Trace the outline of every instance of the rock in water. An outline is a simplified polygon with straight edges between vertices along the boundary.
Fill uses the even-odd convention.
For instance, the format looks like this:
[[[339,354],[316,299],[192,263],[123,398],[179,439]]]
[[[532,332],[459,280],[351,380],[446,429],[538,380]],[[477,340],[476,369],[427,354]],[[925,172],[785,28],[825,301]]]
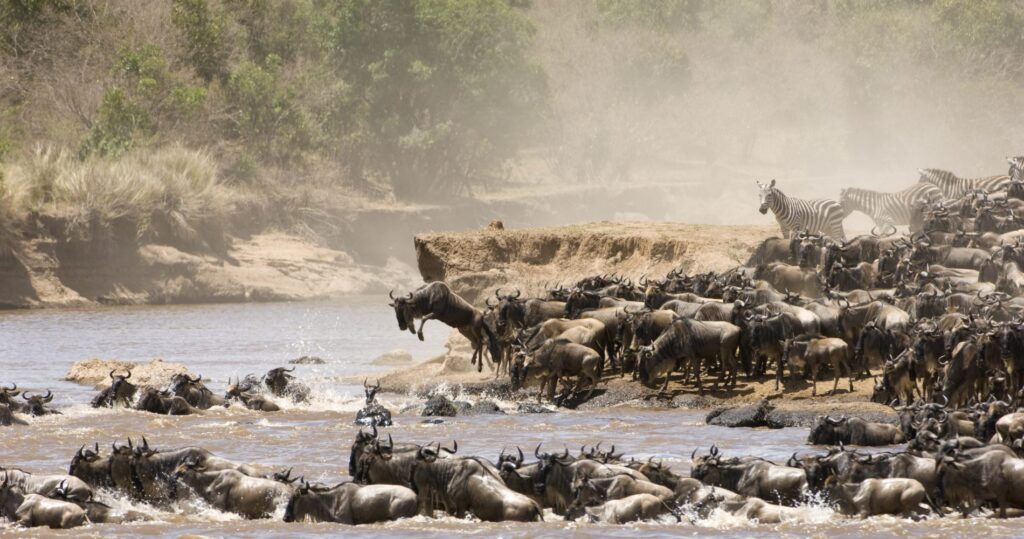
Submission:
[[[424,417],[438,416],[449,417],[455,417],[458,412],[457,408],[451,400],[442,395],[434,395],[428,399],[421,414]]]
[[[474,404],[468,409],[461,412],[464,415],[504,415],[505,413],[495,402],[488,400],[481,400]]]
[[[291,364],[298,364],[302,365],[315,364],[324,364],[327,362],[323,359],[315,356],[302,356],[302,357],[290,360],[288,363]]]
[[[391,413],[387,408],[376,402],[358,411],[355,422],[357,425],[368,426],[392,426],[392,418]]]
[[[517,404],[517,411],[520,413],[554,413],[554,410],[539,404],[535,403],[528,403],[522,402]]]
[[[705,422],[709,425],[732,427],[758,427],[767,426],[767,416],[774,408],[768,400],[763,400],[757,404],[719,409],[709,412]]]
[[[414,360],[412,356],[408,351],[402,350],[394,350],[381,355],[371,362],[375,365],[408,365],[412,364]]]

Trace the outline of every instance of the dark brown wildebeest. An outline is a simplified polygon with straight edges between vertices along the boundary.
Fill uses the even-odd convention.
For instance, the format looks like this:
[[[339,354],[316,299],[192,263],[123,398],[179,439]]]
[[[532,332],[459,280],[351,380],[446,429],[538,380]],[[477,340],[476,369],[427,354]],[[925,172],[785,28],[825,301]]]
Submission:
[[[200,409],[208,409],[214,406],[222,406],[224,403],[224,399],[213,394],[202,382],[202,375],[194,379],[189,375],[185,373],[179,373],[172,376],[171,383],[169,389],[173,395],[184,398],[191,406]]]
[[[62,414],[59,411],[46,407],[53,399],[52,391],[48,390],[46,395],[34,395],[30,396],[27,392],[22,394],[22,398],[27,402],[24,405],[23,411],[29,415],[34,416],[39,416],[55,414]]]
[[[275,412],[280,411],[280,407],[255,391],[256,387],[255,383],[247,377],[246,379],[241,379],[232,384],[230,378],[225,397],[225,406],[227,406],[234,400],[239,400],[247,409],[266,412]]]
[[[120,405],[129,408],[139,387],[127,381],[132,375],[131,370],[128,370],[126,375],[115,375],[116,370],[112,370],[109,375],[111,379],[111,385],[100,392],[91,402],[92,407],[96,408],[103,407],[112,407],[116,405]]]
[[[795,505],[804,499],[808,492],[808,481],[804,469],[778,465],[769,461],[757,458],[737,458],[723,459],[716,446],[712,446],[710,454],[696,458],[696,449],[691,455],[692,462],[691,477],[709,486],[721,487],[745,496],[754,496],[773,501],[786,505]]]
[[[471,363],[478,365],[478,371],[482,371],[485,343],[493,363],[499,361],[502,353],[499,340],[492,330],[484,323],[483,312],[471,305],[456,294],[444,282],[434,282],[423,286],[406,296],[396,298],[393,293],[389,293],[400,330],[408,330],[423,340],[422,328],[426,321],[436,319],[457,330],[471,342],[473,349]],[[422,319],[418,329],[414,328],[416,318]]]
[[[310,395],[310,390],[306,385],[296,381],[294,376],[289,373],[294,372],[295,367],[289,368],[280,367],[269,370],[264,376],[263,382],[270,391],[272,395],[279,397],[290,397],[293,402],[300,403],[305,403],[309,401]]]
[[[898,426],[889,424],[869,422],[859,418],[850,418],[843,416],[838,419],[834,419],[827,415],[820,418],[811,431],[807,442],[814,445],[832,445],[841,444],[867,446],[874,446],[895,445],[906,441],[905,437]]]
[[[848,378],[850,392],[854,392],[853,383],[854,372],[850,364],[848,346],[842,339],[829,337],[809,336],[800,336],[783,343],[784,351],[784,362],[788,363],[791,371],[802,372],[805,368],[809,371],[812,382],[812,396],[816,396],[816,384],[820,368],[825,365],[830,365],[835,378],[832,393],[836,392],[840,377],[844,372]]]
[[[661,394],[666,392],[670,374],[681,367],[687,360],[691,372],[695,375],[698,392],[703,395],[701,379],[701,366],[703,361],[718,359],[722,366],[721,370],[724,381],[736,385],[736,368],[735,355],[740,339],[740,329],[728,322],[702,322],[681,318],[673,322],[672,326],[658,337],[650,346],[642,348],[640,352],[639,377],[642,383],[651,386],[659,376],[665,378],[660,390]],[[713,385],[716,390],[718,385],[717,377]],[[725,367],[731,367],[731,371]]]
[[[135,407],[136,410],[145,411],[157,414],[170,415],[190,415],[198,412],[198,410],[194,408],[183,398],[178,396],[172,395],[168,392],[163,392],[155,388],[149,386],[142,388],[142,393]]]

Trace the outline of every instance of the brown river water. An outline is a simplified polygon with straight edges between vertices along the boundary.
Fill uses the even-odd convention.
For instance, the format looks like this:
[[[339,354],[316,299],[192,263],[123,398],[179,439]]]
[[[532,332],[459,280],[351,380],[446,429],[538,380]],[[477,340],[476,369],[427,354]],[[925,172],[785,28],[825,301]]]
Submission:
[[[362,403],[362,389],[349,376],[379,373],[391,368],[371,364],[375,356],[402,347],[419,361],[441,353],[448,330],[438,323],[427,324],[425,343],[397,330],[392,312],[379,297],[357,297],[326,303],[154,307],[0,313],[0,383],[18,382],[19,387],[55,391],[54,405],[65,414],[34,419],[29,426],[0,429],[0,464],[38,473],[64,473],[78,446],[99,442],[101,446],[145,435],[152,446],[166,449],[196,444],[228,459],[256,464],[268,471],[292,468],[308,480],[332,483],[346,479],[349,445],[358,429],[352,422]],[[550,513],[543,524],[495,524],[450,518],[430,519],[419,517],[381,525],[353,527],[333,524],[287,524],[277,520],[247,521],[196,502],[167,511],[134,504],[103,492],[99,498],[114,506],[147,512],[155,521],[122,525],[94,525],[67,531],[17,529],[0,519],[0,537],[246,536],[303,537],[315,536],[434,537],[663,537],[674,536],[721,537],[797,536],[826,537],[1024,537],[1024,520],[934,518],[916,522],[886,516],[860,520],[838,516],[820,502],[804,507],[805,520],[765,526],[720,513],[695,523],[669,521],[620,526],[564,522]],[[688,473],[690,452],[716,443],[726,455],[752,454],[783,462],[794,451],[808,451],[806,429],[758,430],[706,426],[701,411],[661,410],[626,405],[591,411],[447,418],[443,424],[422,424],[416,405],[423,401],[413,395],[382,394],[378,397],[397,414],[390,432],[397,442],[459,441],[459,453],[496,459],[503,447],[521,446],[527,454],[541,441],[551,450],[605,441],[630,456],[662,458],[680,473]],[[263,372],[302,355],[317,355],[327,364],[299,366],[295,374],[314,391],[312,405],[287,405],[281,413],[263,414],[235,407],[208,411],[196,416],[173,417],[123,410],[92,410],[87,404],[95,390],[61,380],[74,361],[94,357],[143,361],[156,357],[185,364],[208,379],[212,390],[222,392],[228,377]],[[458,387],[441,388],[455,398],[462,398]],[[504,408],[514,410],[514,403],[498,401]]]

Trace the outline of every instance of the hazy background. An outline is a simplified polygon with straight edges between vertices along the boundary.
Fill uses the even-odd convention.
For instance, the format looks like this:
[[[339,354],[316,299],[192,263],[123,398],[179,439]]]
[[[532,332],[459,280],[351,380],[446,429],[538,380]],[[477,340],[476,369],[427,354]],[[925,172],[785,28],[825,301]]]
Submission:
[[[844,185],[894,190],[916,182],[918,167],[946,168],[966,177],[1006,173],[1005,156],[1024,154],[1024,0],[732,0],[414,0],[394,2],[366,0],[9,0],[0,6],[0,229],[23,229],[27,214],[58,214],[83,227],[128,218],[144,232],[158,213],[179,236],[213,221],[232,235],[274,228],[298,231],[338,243],[367,212],[433,212],[428,223],[434,229],[469,227],[493,214],[523,226],[586,219],[665,219],[712,223],[771,223],[771,216],[758,215],[754,179],[777,179],[785,192],[802,197],[835,197]],[[478,208],[471,220],[447,207]]]

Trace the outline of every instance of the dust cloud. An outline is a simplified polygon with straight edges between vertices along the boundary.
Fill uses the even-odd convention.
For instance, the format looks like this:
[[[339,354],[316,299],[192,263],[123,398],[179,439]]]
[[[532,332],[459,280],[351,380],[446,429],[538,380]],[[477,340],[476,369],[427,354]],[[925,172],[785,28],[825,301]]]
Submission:
[[[893,192],[917,182],[919,168],[942,168],[970,177],[1007,173],[1005,157],[1024,153],[1022,66],[998,55],[1005,52],[956,33],[961,25],[995,34],[997,29],[977,14],[950,13],[956,2],[933,6],[894,3],[720,2],[649,2],[635,10],[694,5],[686,18],[636,21],[614,19],[615,1],[579,2],[569,0],[534,2],[528,12],[536,27],[536,54],[548,75],[552,104],[545,148],[526,155],[517,173],[528,180],[606,185],[629,207],[616,217],[663,219],[715,224],[773,223],[773,217],[758,214],[755,181],[776,178],[785,193],[804,198],[836,198],[841,187],[854,186]],[[847,229],[870,228],[870,220],[856,213],[847,222]]]

